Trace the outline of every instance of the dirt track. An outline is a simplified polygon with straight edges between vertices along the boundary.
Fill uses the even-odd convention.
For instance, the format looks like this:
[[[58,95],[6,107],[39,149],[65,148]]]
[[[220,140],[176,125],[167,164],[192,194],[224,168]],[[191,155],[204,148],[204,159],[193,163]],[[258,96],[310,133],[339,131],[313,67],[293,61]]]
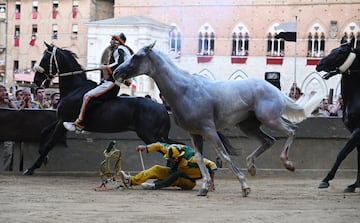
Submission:
[[[183,191],[175,189],[148,191],[137,188],[122,190],[99,192],[92,190],[101,183],[98,177],[40,176],[28,177],[17,175],[0,174],[0,222],[74,222],[78,223],[83,222],[241,222],[252,223],[259,222],[294,223],[301,222],[316,223],[360,222],[360,192],[345,195],[342,191],[348,184],[353,183],[353,179],[335,179],[329,189],[322,190],[316,189],[320,179],[298,178],[278,178],[260,177],[248,179],[252,192],[249,197],[245,198],[241,196],[240,184],[237,180],[221,179],[216,180],[216,191],[211,193],[206,197],[196,197],[198,186],[192,191]]]

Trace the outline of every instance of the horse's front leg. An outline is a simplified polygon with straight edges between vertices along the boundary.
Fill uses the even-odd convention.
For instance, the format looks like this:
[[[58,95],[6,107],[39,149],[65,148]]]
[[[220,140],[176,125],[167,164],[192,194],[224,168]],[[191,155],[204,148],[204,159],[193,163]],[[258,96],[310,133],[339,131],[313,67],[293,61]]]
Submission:
[[[49,134],[49,138],[45,141],[47,142],[43,144],[39,150],[40,155],[39,156],[32,166],[24,171],[23,174],[24,175],[33,175],[35,169],[40,168],[44,161],[47,157],[48,154],[51,150],[56,144],[58,140],[59,139],[64,135],[62,134],[66,134],[66,131],[62,124],[62,122],[58,122],[55,129],[54,129],[53,133]]]
[[[245,175],[242,172],[232,161],[219,136],[215,130],[213,131],[207,132],[205,135],[206,139],[211,143],[214,148],[217,155],[227,162],[229,166],[232,171],[236,176],[240,182],[241,184],[242,190],[242,194],[245,198],[252,191],[247,183]]]
[[[201,135],[191,134],[190,135],[191,139],[194,146],[195,152],[195,157],[197,161],[199,167],[204,181],[199,191],[198,196],[206,196],[209,190],[210,185],[211,181],[210,175],[207,169],[203,160],[203,154],[202,156],[203,148],[203,138]]]
[[[355,149],[355,147],[359,146],[360,134],[360,129],[355,129],[357,130],[354,130],[349,140],[345,145],[343,149],[338,153],[336,160],[333,166],[327,175],[321,182],[318,187],[320,189],[329,187],[329,181],[333,179],[335,176],[337,170],[342,162],[347,156],[347,155]],[[357,185],[359,181],[359,159],[358,160],[358,170]],[[359,158],[359,154],[358,153],[358,158]]]

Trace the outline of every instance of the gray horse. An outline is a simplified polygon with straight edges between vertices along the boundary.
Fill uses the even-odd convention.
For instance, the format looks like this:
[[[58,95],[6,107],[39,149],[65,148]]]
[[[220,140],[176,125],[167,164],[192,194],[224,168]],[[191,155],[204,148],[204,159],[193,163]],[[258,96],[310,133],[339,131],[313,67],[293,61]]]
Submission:
[[[244,80],[214,81],[198,75],[189,73],[178,68],[169,58],[159,51],[153,48],[155,43],[141,49],[128,60],[118,67],[114,72],[114,78],[119,81],[140,75],[145,74],[154,79],[161,92],[169,102],[177,125],[189,132],[193,145],[196,151],[196,157],[203,177],[205,181],[202,185],[198,195],[205,196],[208,192],[210,177],[202,158],[203,139],[208,140],[214,148],[218,156],[222,157],[241,183],[243,196],[247,196],[251,192],[243,173],[232,161],[226,149],[224,140],[217,131],[236,126],[240,128],[245,134],[260,141],[261,145],[247,157],[247,164],[249,173],[255,176],[255,159],[275,143],[275,139],[259,127],[263,125],[270,129],[280,131],[288,136],[280,157],[287,170],[294,171],[295,167],[292,162],[288,160],[288,153],[295,134],[296,125],[292,123],[304,120],[318,104],[318,102],[308,105],[306,110],[265,80],[254,78],[249,78]],[[282,119],[283,114],[288,120]]]

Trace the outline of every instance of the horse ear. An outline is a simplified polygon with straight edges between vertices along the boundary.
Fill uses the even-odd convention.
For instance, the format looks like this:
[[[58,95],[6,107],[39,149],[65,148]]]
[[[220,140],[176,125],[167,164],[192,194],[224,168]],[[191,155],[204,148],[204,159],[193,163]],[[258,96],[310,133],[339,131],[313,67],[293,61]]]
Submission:
[[[153,43],[145,47],[144,48],[146,52],[151,50],[154,46],[156,42],[155,40]]]
[[[50,45],[44,41],[45,46],[48,48],[50,48],[52,46]]]

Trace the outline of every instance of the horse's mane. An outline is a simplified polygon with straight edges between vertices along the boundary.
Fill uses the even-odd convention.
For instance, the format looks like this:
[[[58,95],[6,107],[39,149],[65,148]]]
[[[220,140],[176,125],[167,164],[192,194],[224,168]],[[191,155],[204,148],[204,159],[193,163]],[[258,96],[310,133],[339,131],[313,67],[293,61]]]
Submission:
[[[161,51],[160,50],[153,49],[153,51],[155,50],[156,53],[160,55],[161,58],[173,68],[175,68],[179,70],[183,75],[188,75],[192,77],[196,77],[203,78],[207,80],[211,80],[202,75],[195,73],[191,74],[191,73],[181,68],[170,59],[170,57]]]
[[[70,50],[66,49],[60,49],[62,50],[66,53],[71,55],[73,58],[78,59],[78,58],[77,54]]]
[[[67,54],[71,55],[74,59],[78,59],[78,58],[77,54],[72,51],[71,50],[59,47],[53,44],[51,45],[54,47],[55,47],[60,50]]]

